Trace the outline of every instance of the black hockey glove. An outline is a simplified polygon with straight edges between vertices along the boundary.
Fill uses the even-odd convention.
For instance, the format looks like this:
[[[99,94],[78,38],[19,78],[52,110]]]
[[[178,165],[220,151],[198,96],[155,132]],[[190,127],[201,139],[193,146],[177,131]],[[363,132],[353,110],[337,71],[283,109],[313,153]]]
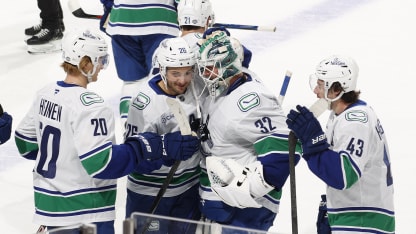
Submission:
[[[186,160],[193,156],[193,154],[199,150],[200,146],[200,141],[197,136],[187,135],[183,135],[179,132],[175,132],[173,133],[169,133],[161,136],[163,140],[164,146],[164,155],[168,158],[172,159],[176,161],[181,161]]]
[[[6,112],[4,112],[0,104],[0,144],[2,144],[8,140],[10,139],[11,134],[12,120],[12,116],[11,116]]]
[[[151,161],[161,159],[167,160],[171,159],[176,160],[185,160],[189,158],[199,149],[200,143],[198,138],[194,136],[188,135],[183,136],[180,132],[168,133],[164,135],[159,135],[155,133],[149,132],[145,132],[128,138],[125,143],[129,144],[133,147],[139,162],[143,160]]]
[[[303,152],[303,156],[305,156],[326,150],[330,146],[327,142],[326,137],[321,127],[319,122],[312,113],[305,107],[298,105],[295,108],[299,111],[291,110],[287,116],[286,122],[288,126],[295,134],[302,143]]]

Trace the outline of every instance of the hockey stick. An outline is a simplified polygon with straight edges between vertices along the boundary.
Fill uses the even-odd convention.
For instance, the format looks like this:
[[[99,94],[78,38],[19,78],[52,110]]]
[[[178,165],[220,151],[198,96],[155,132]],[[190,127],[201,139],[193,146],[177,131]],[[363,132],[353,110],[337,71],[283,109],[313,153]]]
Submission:
[[[101,19],[102,16],[100,15],[95,15],[86,13],[82,8],[79,2],[79,0],[68,0],[68,7],[70,11],[74,16],[78,18],[91,19]]]
[[[289,136],[289,154],[290,180],[291,202],[292,229],[292,234],[298,234],[298,229],[297,208],[296,188],[295,171],[295,156],[297,140],[298,140],[293,131],[290,131]],[[309,109],[313,113],[315,117],[319,117],[328,107],[328,102],[323,97],[314,103]]]
[[[278,95],[278,100],[280,104],[281,105],[282,105],[284,98],[286,94],[287,89],[292,75],[292,73],[291,71],[287,71],[285,76],[284,79],[280,92],[279,97]]]
[[[175,99],[171,98],[166,98],[166,102],[168,105],[170,110],[173,114],[179,125],[180,130],[182,135],[191,135],[192,133],[188,119],[188,117],[186,113],[179,102]],[[164,194],[181,162],[177,159],[171,167],[171,168],[156,197],[151,207],[150,214],[154,214]],[[148,221],[143,228],[141,233],[145,233],[151,223],[151,220]]]
[[[230,24],[220,23],[216,23],[212,26],[215,27],[223,27],[231,29],[251,30],[258,31],[264,31],[275,32],[277,27],[273,26],[266,26],[250,25]],[[98,15],[90,14],[86,13],[82,8],[79,2],[79,0],[68,0],[68,7],[70,11],[74,16],[78,18],[91,19],[101,19],[103,15]]]
[[[276,27],[274,26],[266,26],[250,25],[232,24],[219,23],[215,23],[214,22],[213,27],[223,27],[231,29],[251,30],[256,31],[265,31],[274,32],[276,31]]]

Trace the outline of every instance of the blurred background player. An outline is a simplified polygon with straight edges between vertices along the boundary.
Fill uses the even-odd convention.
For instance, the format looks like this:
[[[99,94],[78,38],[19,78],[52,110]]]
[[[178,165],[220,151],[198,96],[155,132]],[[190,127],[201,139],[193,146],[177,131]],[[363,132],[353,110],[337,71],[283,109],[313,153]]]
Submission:
[[[200,208],[204,217],[208,220],[222,224],[267,231],[273,224],[277,214],[282,193],[282,188],[289,175],[288,130],[285,122],[286,117],[274,94],[265,88],[261,82],[247,73],[242,72],[242,61],[235,52],[229,37],[226,32],[222,31],[212,32],[201,45],[198,62],[200,75],[206,83],[209,95],[203,103],[202,113],[203,118],[200,133],[204,157],[201,163],[202,170],[200,185],[201,199]],[[297,155],[296,162],[300,159]]]
[[[10,115],[6,112],[4,112],[2,107],[0,103],[0,145],[4,143],[9,140],[11,135],[12,121],[12,116]]]
[[[192,130],[196,132],[199,127],[199,121],[200,111],[197,97],[202,91],[195,90],[194,81],[195,59],[194,54],[185,40],[180,37],[163,40],[156,52],[156,59],[159,66],[159,73],[155,75],[138,87],[138,93],[132,101],[129,111],[126,126],[126,136],[131,136],[143,132],[152,132],[163,135],[179,130],[180,121],[172,113],[166,99],[175,99],[184,110]],[[200,155],[198,151],[191,157],[184,155],[180,158],[181,162],[154,213],[155,214],[191,220],[199,220],[200,214],[198,207],[199,201],[198,191],[200,168]],[[127,187],[126,217],[130,217],[133,212],[139,212],[150,213],[156,197],[174,162],[173,160],[163,160],[163,166],[158,168],[153,165],[141,164],[133,173],[128,176]],[[167,221],[159,220],[159,233],[196,233],[188,224],[183,224],[179,222],[167,223]],[[144,224],[138,220],[137,226],[139,231],[144,228]]]
[[[81,32],[67,34],[63,41],[63,62],[61,66],[66,73],[65,79],[48,85],[38,91],[30,110],[22,120],[15,132],[15,139],[18,150],[23,157],[35,161],[33,176],[35,207],[34,222],[46,226],[50,229],[82,223],[94,223],[97,227],[97,234],[114,234],[115,206],[117,186],[115,179],[128,174],[142,162],[158,164],[161,158],[175,160],[177,156],[184,157],[190,157],[199,147],[199,142],[197,138],[192,136],[182,136],[179,132],[167,134],[163,136],[153,133],[143,133],[126,139],[125,144],[115,145],[114,113],[99,95],[85,88],[89,83],[97,81],[99,72],[108,66],[107,42],[98,34],[85,30]]]
[[[141,82],[145,81],[151,71],[154,52],[158,47],[161,41],[167,38],[177,37],[179,34],[179,29],[177,19],[177,4],[175,0],[153,0],[149,1],[135,0],[101,0],[105,10],[101,24],[106,33],[111,36],[112,47],[116,69],[118,76],[123,82],[120,101],[120,115],[123,127],[126,119],[131,98],[137,94],[137,88]]]
[[[60,45],[63,34],[65,30],[63,19],[63,14],[60,2],[60,0],[37,0],[37,4],[40,11],[40,23],[33,26],[25,29],[25,35],[31,37],[26,40],[28,47],[28,52],[33,53],[45,53],[49,52],[60,51]]]
[[[384,130],[379,119],[371,107],[365,102],[359,99],[360,93],[356,88],[359,69],[356,63],[352,58],[342,55],[333,55],[321,61],[310,78],[311,87],[318,98],[323,98],[328,101],[331,112],[326,127],[326,133],[323,132],[319,122],[307,108],[299,105],[289,113],[287,123],[289,127],[296,135],[302,144],[303,152],[303,157],[306,161],[310,170],[327,185],[326,191],[328,218],[332,233],[395,233],[395,218],[393,194],[393,182],[389,151]],[[318,222],[318,231],[321,229]]]

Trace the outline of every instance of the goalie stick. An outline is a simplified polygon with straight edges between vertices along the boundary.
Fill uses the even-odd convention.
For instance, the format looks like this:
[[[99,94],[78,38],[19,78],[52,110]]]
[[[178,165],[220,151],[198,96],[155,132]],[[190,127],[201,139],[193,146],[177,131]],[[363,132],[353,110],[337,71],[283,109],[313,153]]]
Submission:
[[[292,234],[298,234],[298,230],[297,207],[296,189],[295,170],[295,156],[297,140],[298,140],[293,131],[290,131],[289,136],[289,165],[290,183],[291,201],[291,205],[292,227]],[[316,101],[309,109],[314,115],[315,117],[319,117],[328,107],[328,101],[322,98]]]
[[[188,117],[186,113],[179,102],[175,99],[171,98],[166,98],[166,102],[168,105],[170,110],[173,114],[179,125],[180,130],[182,135],[191,135],[192,133],[188,119]],[[161,200],[175,173],[179,166],[181,161],[177,160],[171,167],[171,168],[156,197],[151,207],[150,214],[154,214]],[[150,225],[152,220],[148,220],[143,228],[141,233],[145,233]]]

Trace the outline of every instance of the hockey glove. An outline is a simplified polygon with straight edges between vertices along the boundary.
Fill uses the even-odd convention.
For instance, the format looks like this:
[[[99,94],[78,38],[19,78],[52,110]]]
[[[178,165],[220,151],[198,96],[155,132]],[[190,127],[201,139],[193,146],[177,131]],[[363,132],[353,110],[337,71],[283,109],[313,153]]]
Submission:
[[[103,14],[100,20],[99,26],[101,31],[106,33],[108,35],[106,32],[107,23],[112,7],[114,3],[114,1],[112,0],[100,0],[103,5]]]
[[[224,27],[222,26],[220,27],[213,27],[206,30],[203,35],[203,39],[206,39],[211,37],[216,34],[216,33],[221,31],[225,32],[227,36],[230,36],[230,32]]]
[[[12,116],[11,116],[6,112],[5,112],[1,115],[0,116],[0,144],[2,144],[8,140],[9,140],[11,135],[12,121]]]
[[[163,156],[163,147],[162,140],[161,136],[155,133],[151,132],[146,132],[133,136],[127,138],[125,144],[132,146],[135,152],[138,162],[145,160],[150,161],[161,159]]]
[[[316,224],[317,228],[317,234],[331,234],[330,226],[329,224],[327,210],[327,206],[326,195],[325,194],[321,195],[321,203],[320,201],[318,215]]]
[[[168,133],[162,136],[164,152],[163,154],[169,159],[172,159],[176,161],[179,160],[181,161],[186,160],[193,156],[193,154],[199,150],[200,146],[200,140],[196,136],[188,135],[183,135],[179,132],[172,133]]]
[[[308,155],[320,152],[325,150],[330,146],[327,142],[326,137],[321,127],[319,122],[313,114],[305,107],[298,105],[295,108],[299,111],[292,110],[288,113],[286,122],[288,126],[295,134],[302,143],[303,152],[303,156],[308,160]]]

